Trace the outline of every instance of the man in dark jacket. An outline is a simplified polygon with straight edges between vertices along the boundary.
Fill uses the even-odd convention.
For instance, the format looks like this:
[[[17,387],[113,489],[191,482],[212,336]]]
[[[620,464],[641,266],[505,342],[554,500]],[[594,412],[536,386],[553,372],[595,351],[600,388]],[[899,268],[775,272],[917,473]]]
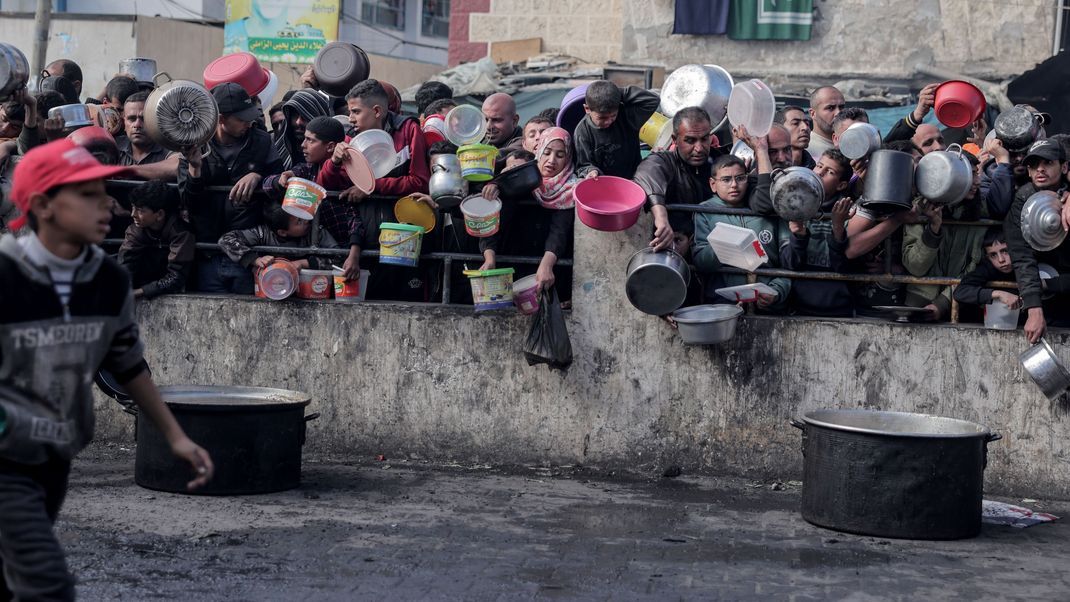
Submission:
[[[136,298],[150,299],[162,294],[182,292],[194,258],[195,250],[195,238],[189,226],[178,216],[178,205],[175,193],[161,180],[150,180],[133,189],[129,195],[134,223],[127,228],[124,240],[118,252],[118,262],[130,272]]]
[[[251,126],[259,118],[260,110],[241,86],[233,83],[224,83],[213,88],[212,93],[219,107],[220,114],[215,136],[209,143],[209,153],[203,159],[200,148],[187,149],[179,163],[178,184],[182,203],[188,210],[198,242],[215,243],[224,232],[255,227],[262,219],[262,197],[252,196],[265,176],[282,172],[282,164],[267,133]],[[252,274],[217,253],[208,261],[200,262],[198,268],[198,288],[206,292],[229,292],[239,294],[251,294],[253,289]],[[206,192],[207,186],[231,186],[229,193]]]
[[[593,83],[587,88],[584,107],[587,115],[577,125],[574,135],[576,173],[578,177],[588,177],[594,175],[607,175],[631,179],[641,161],[639,131],[659,106],[660,98],[654,93],[635,86],[620,89],[610,81],[600,80]]]

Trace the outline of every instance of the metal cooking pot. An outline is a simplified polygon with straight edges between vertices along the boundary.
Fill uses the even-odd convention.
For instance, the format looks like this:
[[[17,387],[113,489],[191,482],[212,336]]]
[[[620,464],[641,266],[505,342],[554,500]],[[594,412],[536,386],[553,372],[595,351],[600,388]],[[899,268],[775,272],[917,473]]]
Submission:
[[[1022,105],[1017,105],[1001,113],[995,120],[993,128],[996,136],[1010,152],[1015,152],[1023,151],[1042,136],[1043,129],[1041,116]]]
[[[881,213],[891,213],[912,208],[914,173],[913,157],[907,152],[881,149],[873,152],[870,157],[864,184],[864,198],[861,205]]]
[[[433,200],[442,207],[447,208],[459,205],[468,194],[468,181],[463,178],[459,161],[456,155],[448,154],[438,154],[435,158],[431,168],[431,174],[429,182],[429,193]]]
[[[744,161],[745,164],[753,165],[754,155],[754,150],[742,140],[737,140],[730,150],[730,154]]]
[[[345,96],[353,86],[367,79],[370,74],[370,62],[365,52],[359,47],[351,43],[335,41],[324,45],[317,54],[313,63],[313,71],[315,75],[320,89],[334,96]]]
[[[136,430],[135,482],[142,487],[169,492],[208,495],[233,495],[276,492],[294,488],[300,484],[302,446],[305,441],[307,422],[318,417],[318,413],[304,415],[304,409],[311,401],[306,393],[270,388],[178,385],[160,387],[162,398],[188,436],[209,452],[215,466],[215,476],[204,487],[193,492],[187,491],[186,484],[192,477],[188,464],[173,456],[169,444],[152,422],[137,414]]]
[[[528,195],[542,184],[542,177],[535,159],[501,173],[495,180],[503,198],[520,198]]]
[[[1049,343],[1043,338],[1036,344],[1019,355],[1019,359],[1023,367],[1046,396],[1053,401],[1061,397],[1070,387],[1070,373],[1055,354]]]
[[[963,200],[969,192],[973,184],[974,174],[973,166],[964,155],[960,145],[952,144],[944,151],[934,151],[927,154],[920,159],[915,171],[915,185],[919,194],[936,205],[953,205]]]
[[[839,531],[881,537],[940,540],[973,537],[980,532],[984,468],[987,461],[987,444],[1002,438],[982,425],[962,420],[911,413],[862,410],[821,410],[807,413],[801,421],[791,419],[791,424],[802,430],[804,465],[802,500],[802,517],[810,523]]]
[[[6,100],[19,90],[25,87],[29,79],[29,64],[24,54],[15,46],[5,43],[0,43],[0,100]]]
[[[817,216],[825,199],[823,183],[820,178],[813,170],[798,166],[794,166],[781,170],[775,170],[772,175],[773,180],[770,190],[771,200],[775,211],[782,219],[792,221],[805,221]]]
[[[1061,217],[1062,203],[1058,194],[1052,190],[1037,191],[1026,200],[1021,213],[1021,229],[1023,237],[1028,244],[1036,250],[1043,252],[1053,250],[1061,245],[1067,235],[1062,226]]]
[[[48,118],[62,118],[65,129],[81,127],[93,125],[94,121],[90,113],[88,106],[83,104],[68,104],[54,107],[48,111]]]
[[[154,78],[157,72],[157,63],[154,59],[144,58],[130,58],[119,61],[119,73],[131,75],[138,83],[154,83]]]
[[[839,148],[843,155],[852,160],[861,159],[880,149],[882,141],[879,131],[876,127],[868,123],[856,122],[847,128],[839,138]]]
[[[739,318],[743,313],[743,309],[737,305],[718,304],[714,305],[701,305],[682,308],[673,312],[672,317],[676,323],[678,332],[685,344],[698,345],[708,345],[725,343],[733,338]]]
[[[153,82],[157,87],[146,100],[144,112],[145,128],[148,134],[160,145],[170,150],[181,151],[188,146],[200,146],[212,139],[217,126],[219,114],[217,105],[211,93],[199,83],[187,80],[172,80],[168,74],[160,73],[155,76]],[[161,77],[166,77],[168,82],[160,85],[157,80]]]
[[[727,118],[727,106],[734,84],[732,77],[725,69],[716,65],[701,65],[693,64],[683,66],[672,72],[666,79],[661,89],[661,103],[659,112],[671,119],[678,111],[686,107],[699,106],[707,111],[716,130]]]
[[[678,309],[685,302],[690,276],[690,272],[686,260],[673,250],[654,251],[651,247],[646,247],[633,254],[628,263],[626,274],[626,295],[635,308],[645,313],[658,316],[667,315]]]

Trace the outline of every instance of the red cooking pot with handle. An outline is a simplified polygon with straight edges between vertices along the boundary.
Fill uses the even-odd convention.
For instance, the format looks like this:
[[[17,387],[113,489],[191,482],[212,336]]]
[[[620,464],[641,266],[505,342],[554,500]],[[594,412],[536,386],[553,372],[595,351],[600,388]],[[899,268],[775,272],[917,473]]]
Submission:
[[[239,52],[220,57],[207,65],[203,72],[204,86],[210,90],[220,84],[229,82],[238,84],[253,98],[265,89],[270,81],[270,74],[268,70],[262,67],[254,55],[246,52]]]

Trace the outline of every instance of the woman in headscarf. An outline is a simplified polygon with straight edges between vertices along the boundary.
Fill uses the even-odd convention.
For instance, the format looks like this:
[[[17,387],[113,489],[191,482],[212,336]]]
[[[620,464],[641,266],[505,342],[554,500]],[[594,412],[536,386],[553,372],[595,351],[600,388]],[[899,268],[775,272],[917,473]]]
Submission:
[[[277,152],[284,164],[284,169],[289,170],[295,165],[305,162],[301,146],[307,124],[313,119],[320,116],[331,116],[332,113],[328,97],[319,91],[307,89],[303,89],[295,92],[291,98],[283,104],[282,110],[285,118],[275,136],[274,143]]]

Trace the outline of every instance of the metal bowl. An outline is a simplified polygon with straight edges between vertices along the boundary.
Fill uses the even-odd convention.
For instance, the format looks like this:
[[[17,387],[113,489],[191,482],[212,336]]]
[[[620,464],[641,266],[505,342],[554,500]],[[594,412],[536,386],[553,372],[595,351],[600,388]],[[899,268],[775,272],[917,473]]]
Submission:
[[[847,128],[839,138],[839,150],[849,159],[862,159],[880,148],[882,142],[880,133],[876,127],[868,123],[856,122]]]
[[[671,118],[680,110],[687,107],[698,106],[706,110],[717,130],[727,118],[727,106],[734,84],[732,77],[725,69],[716,65],[699,65],[693,64],[680,67],[667,77],[661,91],[661,113]]]
[[[1055,354],[1053,349],[1045,339],[1041,339],[1037,344],[1019,355],[1019,359],[1023,367],[1049,400],[1055,400],[1062,396],[1070,386],[1070,373]]]
[[[1021,215],[1021,229],[1023,237],[1029,245],[1038,251],[1050,251],[1058,247],[1066,237],[1066,231],[1062,228],[1061,217],[1062,203],[1059,196],[1056,192],[1046,190],[1037,192],[1030,196],[1024,204]]]
[[[59,117],[63,119],[64,124],[64,128],[89,126],[94,124],[93,120],[88,107],[83,104],[69,104],[56,107],[49,110],[48,114],[48,118],[54,118]]]
[[[742,160],[746,163],[751,163],[753,167],[754,151],[743,141],[738,139],[730,149],[730,154]]]
[[[717,305],[701,305],[682,308],[674,312],[672,316],[678,327],[679,335],[685,344],[696,345],[708,345],[725,343],[733,338],[739,318],[744,309],[736,305],[719,304]]]
[[[542,179],[536,160],[532,160],[503,172],[495,179],[503,198],[516,198],[526,196],[542,184]]]

